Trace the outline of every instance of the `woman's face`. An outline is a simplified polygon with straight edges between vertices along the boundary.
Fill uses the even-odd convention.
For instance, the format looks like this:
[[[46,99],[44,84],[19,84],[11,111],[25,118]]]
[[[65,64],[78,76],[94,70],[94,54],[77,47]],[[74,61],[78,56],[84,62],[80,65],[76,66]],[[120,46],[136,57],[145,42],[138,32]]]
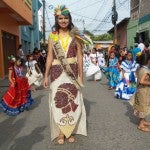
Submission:
[[[29,57],[29,61],[32,61],[33,60],[33,56],[32,55]]]
[[[21,64],[21,60],[17,60],[16,63],[17,66],[20,66]]]
[[[111,52],[110,57],[112,60],[115,56],[115,54],[113,53],[112,54]]]
[[[68,27],[70,22],[69,20],[69,16],[59,15],[58,18],[58,23],[60,27],[60,28],[64,29]]]
[[[94,53],[95,55],[96,51],[95,49],[94,49],[92,49],[92,53]]]
[[[126,58],[128,59],[126,60],[132,60],[132,54],[130,53],[128,53]]]

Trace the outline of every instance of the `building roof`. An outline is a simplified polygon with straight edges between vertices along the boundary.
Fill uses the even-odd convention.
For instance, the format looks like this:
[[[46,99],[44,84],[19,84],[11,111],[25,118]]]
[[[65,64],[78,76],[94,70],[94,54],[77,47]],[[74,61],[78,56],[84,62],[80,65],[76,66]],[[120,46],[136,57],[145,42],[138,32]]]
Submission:
[[[128,22],[130,18],[125,18],[118,23],[117,24],[118,27],[122,26],[122,24],[127,23],[128,23]],[[107,32],[109,33],[113,33],[114,29],[114,27],[112,28]]]
[[[111,40],[109,41],[93,41],[94,44],[112,44],[114,42]]]

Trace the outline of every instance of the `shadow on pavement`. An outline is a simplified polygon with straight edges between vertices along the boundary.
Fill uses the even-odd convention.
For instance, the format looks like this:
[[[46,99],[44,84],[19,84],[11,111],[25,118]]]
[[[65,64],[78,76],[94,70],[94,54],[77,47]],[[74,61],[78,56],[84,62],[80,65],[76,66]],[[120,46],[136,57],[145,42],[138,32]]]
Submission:
[[[84,102],[86,111],[86,115],[89,116],[90,114],[91,105],[97,104],[95,103],[97,102],[92,102],[88,100],[85,98],[84,97]]]
[[[20,119],[16,121],[15,122],[16,117],[12,117],[14,116],[10,117],[8,115],[8,118],[2,122],[0,124],[0,150],[1,148],[1,147],[7,145],[12,141],[14,140],[14,139],[21,130],[24,125],[24,124],[26,120],[24,119]]]
[[[97,104],[95,103],[97,102],[92,102],[88,100],[85,98],[84,97],[84,101],[86,113],[87,118],[89,116],[90,116],[91,105]],[[89,126],[88,119],[86,119],[87,128],[87,132],[89,128],[88,129]]]
[[[32,98],[34,99],[34,103],[33,104],[30,108],[29,110],[33,110],[39,106],[41,102],[41,99],[46,95],[39,95],[38,97]]]
[[[38,127],[33,130],[30,134],[19,138],[14,141],[15,142],[14,145],[11,146],[9,150],[31,150],[33,145],[43,140],[44,139],[44,135],[42,135],[42,132],[45,130],[46,126],[40,126],[42,127]]]
[[[130,122],[132,122],[132,123],[137,125],[139,121],[139,120],[134,114],[132,106],[127,102],[122,103],[125,105],[126,105],[127,110],[128,111],[124,114],[130,118]]]

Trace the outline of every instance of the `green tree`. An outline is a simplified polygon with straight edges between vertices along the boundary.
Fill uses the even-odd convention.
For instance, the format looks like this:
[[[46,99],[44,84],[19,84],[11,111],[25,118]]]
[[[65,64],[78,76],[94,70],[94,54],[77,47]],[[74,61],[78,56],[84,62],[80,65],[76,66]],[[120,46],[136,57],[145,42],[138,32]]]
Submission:
[[[94,41],[103,41],[112,40],[113,38],[111,34],[105,33],[107,34],[97,35],[91,36],[91,39]]]

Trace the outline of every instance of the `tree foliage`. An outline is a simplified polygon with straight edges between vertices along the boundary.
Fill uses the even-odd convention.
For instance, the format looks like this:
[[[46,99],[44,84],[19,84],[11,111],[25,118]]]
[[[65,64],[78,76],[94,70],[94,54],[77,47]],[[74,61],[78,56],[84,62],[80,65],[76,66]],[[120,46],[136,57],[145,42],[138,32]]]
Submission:
[[[89,31],[87,30],[85,30],[84,33],[85,34],[89,35],[92,40],[95,41],[105,41],[112,40],[113,39],[112,35],[107,33],[100,35],[95,35]]]
[[[94,41],[106,41],[114,39],[113,38],[111,34],[105,33],[107,34],[97,35],[91,36],[91,39]]]

